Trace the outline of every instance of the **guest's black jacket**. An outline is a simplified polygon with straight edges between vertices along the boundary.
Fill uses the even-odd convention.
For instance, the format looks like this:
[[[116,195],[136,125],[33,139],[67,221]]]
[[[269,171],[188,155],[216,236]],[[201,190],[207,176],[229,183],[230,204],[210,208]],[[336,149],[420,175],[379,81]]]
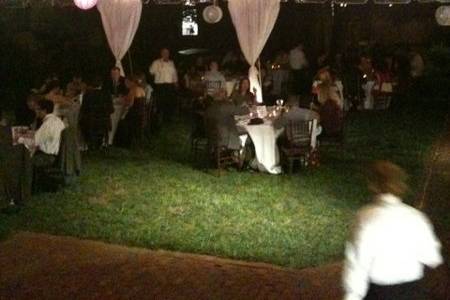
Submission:
[[[114,110],[109,92],[101,89],[90,89],[85,93],[80,110],[80,114],[79,119],[80,126],[83,133],[90,133],[94,132],[103,133],[109,129],[111,125],[110,116]]]
[[[125,79],[124,77],[120,77],[119,81],[115,84],[112,79],[110,79],[106,80],[103,86],[103,90],[110,95],[115,96],[113,97],[121,96],[125,96],[128,92],[128,90],[125,84]]]

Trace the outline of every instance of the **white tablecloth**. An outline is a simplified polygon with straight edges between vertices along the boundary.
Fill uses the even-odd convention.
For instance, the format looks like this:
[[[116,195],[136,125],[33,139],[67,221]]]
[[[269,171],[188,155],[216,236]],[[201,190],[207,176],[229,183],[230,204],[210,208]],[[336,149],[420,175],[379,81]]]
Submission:
[[[374,101],[372,93],[372,90],[375,84],[375,81],[368,81],[362,86],[364,91],[365,97],[364,96],[363,108],[367,110],[370,110],[374,109]]]
[[[237,125],[248,133],[254,143],[256,158],[251,163],[252,167],[262,172],[267,172],[271,174],[279,174],[282,172],[280,164],[280,159],[279,150],[276,142],[278,138],[283,131],[283,129],[275,129],[270,120],[265,120],[265,124],[255,125],[247,125],[249,120],[248,118],[238,121]]]
[[[245,130],[251,138],[254,145],[256,157],[251,163],[251,167],[257,169],[262,172],[267,172],[271,174],[280,174],[282,171],[280,164],[280,156],[277,144],[277,140],[284,130],[284,128],[275,129],[270,119],[265,119],[264,124],[256,125],[248,125],[249,117],[244,118],[239,118],[237,125],[241,130]],[[315,148],[317,144],[317,137],[322,131],[321,127],[317,125],[317,120],[315,120],[311,123],[313,135],[312,133],[311,147]],[[241,136],[241,140],[245,143],[245,139]]]
[[[119,123],[123,113],[124,108],[122,102],[120,98],[117,98],[113,99],[114,112],[110,115],[111,121],[111,130],[108,134],[108,145],[113,145],[114,139],[118,126]]]

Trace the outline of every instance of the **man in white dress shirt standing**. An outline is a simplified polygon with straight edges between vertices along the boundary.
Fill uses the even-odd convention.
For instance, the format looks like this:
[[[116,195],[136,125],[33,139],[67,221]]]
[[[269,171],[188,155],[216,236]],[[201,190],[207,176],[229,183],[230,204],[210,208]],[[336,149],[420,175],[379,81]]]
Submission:
[[[156,104],[159,116],[163,121],[169,121],[174,113],[176,108],[176,89],[178,85],[178,77],[174,62],[170,58],[170,51],[166,48],[161,49],[161,57],[152,63],[149,69],[150,74],[154,77],[155,89],[155,94]]]
[[[405,172],[399,167],[389,162],[380,161],[373,164],[369,178],[369,188],[375,195],[374,202],[363,208],[358,212],[352,238],[347,244],[343,280],[345,295],[345,300],[373,299],[418,300],[428,299],[421,287],[421,280],[424,275],[424,266],[434,268],[440,265],[443,261],[440,251],[441,245],[434,233],[431,223],[423,213],[403,203],[400,197],[407,189]]]

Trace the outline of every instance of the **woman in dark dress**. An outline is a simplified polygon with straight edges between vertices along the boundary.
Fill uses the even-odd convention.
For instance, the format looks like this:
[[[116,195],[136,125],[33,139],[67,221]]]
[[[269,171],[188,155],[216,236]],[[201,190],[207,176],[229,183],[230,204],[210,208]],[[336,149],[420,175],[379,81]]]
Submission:
[[[129,76],[126,80],[126,85],[129,91],[127,95],[123,99],[123,112],[121,120],[119,123],[116,135],[116,145],[120,147],[129,148],[133,145],[136,145],[140,143],[143,136],[143,132],[145,125],[145,90],[139,85],[139,79],[135,76]]]
[[[239,86],[238,90],[234,91],[231,97],[233,102],[236,106],[245,106],[249,107],[255,105],[255,96],[250,90],[250,82],[248,78],[244,78],[239,82]]]

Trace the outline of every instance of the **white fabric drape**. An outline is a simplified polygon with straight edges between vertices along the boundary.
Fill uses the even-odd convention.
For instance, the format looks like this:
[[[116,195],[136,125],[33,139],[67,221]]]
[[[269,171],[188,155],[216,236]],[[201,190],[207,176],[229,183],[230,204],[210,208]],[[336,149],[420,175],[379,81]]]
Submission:
[[[98,9],[101,15],[103,26],[111,50],[116,60],[116,66],[120,68],[122,74],[124,74],[121,61],[129,49],[131,45],[140,21],[142,10],[142,0],[99,0],[97,6]]]
[[[255,64],[265,45],[272,31],[278,16],[280,8],[280,0],[228,0],[228,6],[234,26],[236,30],[241,49],[248,63],[250,64],[249,77],[251,84],[251,90],[256,89],[257,93],[257,101],[262,103],[262,95],[261,84],[259,78],[258,70]]]

